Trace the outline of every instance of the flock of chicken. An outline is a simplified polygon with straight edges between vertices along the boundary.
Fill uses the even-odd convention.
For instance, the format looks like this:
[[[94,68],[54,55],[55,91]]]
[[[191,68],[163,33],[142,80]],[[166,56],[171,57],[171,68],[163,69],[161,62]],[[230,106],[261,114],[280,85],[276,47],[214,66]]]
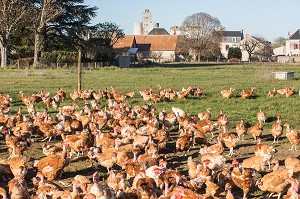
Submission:
[[[80,99],[85,100],[83,107],[79,107],[76,103],[66,106],[60,106],[67,96],[60,87],[55,96],[49,98],[49,93],[40,92],[29,96],[20,91],[21,99],[27,109],[28,114],[23,114],[23,109],[19,108],[17,113],[11,114],[11,99],[6,95],[0,95],[1,112],[0,117],[1,131],[5,138],[5,146],[8,150],[8,158],[0,158],[0,174],[2,175],[4,188],[0,188],[0,198],[27,199],[31,198],[42,199],[50,198],[57,199],[136,199],[159,199],[238,198],[236,193],[242,192],[245,199],[255,186],[271,195],[278,194],[278,198],[298,198],[298,192],[300,176],[300,160],[295,157],[289,157],[285,159],[285,166],[279,166],[279,161],[273,158],[277,151],[274,146],[262,142],[263,125],[266,121],[266,114],[260,110],[257,114],[258,123],[248,128],[242,119],[236,124],[235,133],[229,132],[227,125],[230,117],[221,109],[216,121],[211,120],[210,108],[196,116],[187,114],[184,110],[174,107],[168,113],[164,107],[159,113],[154,105],[150,103],[139,106],[132,106],[124,99],[134,97],[134,92],[123,94],[112,87],[111,91],[106,90],[97,92],[92,89],[70,93],[70,97],[75,101]],[[147,90],[139,92],[145,101],[152,100],[156,103],[164,99],[172,100],[176,96],[180,99],[185,98],[189,95],[199,96],[203,93],[200,87],[194,86],[179,92],[171,89],[159,89],[159,94],[154,94],[151,87]],[[72,159],[84,156],[96,170],[91,179],[78,171],[72,182],[71,189],[61,180],[65,166],[72,167]],[[300,132],[293,128],[287,123],[283,124],[279,114],[271,129],[275,144],[284,132],[292,146],[290,150],[295,150],[300,141]],[[247,133],[251,134],[256,142],[253,151],[254,155],[239,162],[236,158],[232,158],[235,148]],[[37,140],[43,143],[42,151],[45,157],[36,160],[25,155],[27,150],[31,150],[31,145]],[[176,154],[187,158],[188,173],[185,175],[171,164]],[[35,167],[35,176],[32,180],[34,192],[29,193],[26,178],[30,166]],[[252,96],[255,86],[249,90],[244,90],[240,95],[246,99]],[[194,158],[189,151],[194,150],[196,145],[200,146],[200,158]],[[231,88],[220,92],[224,97],[229,98],[235,89]],[[37,103],[44,103],[46,109],[42,112],[38,112],[35,107]],[[48,111],[49,106],[59,110],[55,117],[51,116]],[[105,106],[100,106],[100,100],[108,100]],[[229,149],[228,158],[224,156],[225,147]],[[108,172],[99,172],[99,167],[104,167]],[[286,87],[285,94],[294,89]],[[171,143],[176,139],[175,146]],[[174,131],[177,136],[171,136]],[[271,171],[271,164],[275,165]],[[218,136],[213,135],[218,132]],[[53,142],[54,137],[57,141]]]

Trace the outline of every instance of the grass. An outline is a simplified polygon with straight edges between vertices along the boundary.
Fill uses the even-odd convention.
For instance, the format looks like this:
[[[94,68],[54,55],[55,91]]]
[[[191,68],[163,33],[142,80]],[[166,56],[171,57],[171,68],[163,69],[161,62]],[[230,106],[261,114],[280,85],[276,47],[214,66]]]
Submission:
[[[129,101],[134,105],[139,105],[145,103],[139,95],[138,91],[148,89],[150,85],[154,87],[154,92],[158,91],[157,85],[160,84],[164,88],[172,88],[178,90],[196,85],[200,87],[204,91],[202,97],[195,97],[191,96],[186,100],[180,100],[176,99],[171,102],[161,102],[156,105],[159,111],[165,106],[169,112],[172,106],[179,107],[191,114],[196,114],[206,110],[209,106],[212,110],[212,120],[216,118],[221,107],[229,116],[231,122],[229,126],[233,127],[242,117],[246,122],[252,124],[256,122],[256,114],[260,109],[265,111],[270,120],[278,114],[281,114],[284,121],[291,123],[295,128],[300,127],[300,102],[298,92],[290,98],[277,95],[273,98],[267,98],[267,92],[275,87],[276,89],[284,88],[284,85],[293,86],[297,91],[300,87],[299,76],[300,67],[293,65],[276,65],[264,64],[254,65],[250,65],[226,65],[192,66],[168,65],[167,67],[133,68],[123,69],[115,67],[107,67],[94,70],[83,70],[83,78],[82,85],[83,89],[93,88],[95,90],[108,88],[112,85],[115,89],[124,93],[132,91],[136,91],[136,96]],[[19,91],[23,91],[27,96],[36,93],[41,90],[46,91],[50,91],[51,95],[55,94],[57,88],[61,87],[68,94],[77,88],[77,71],[75,67],[71,69],[44,69],[40,70],[28,69],[24,70],[12,69],[1,70],[0,77],[2,81],[0,83],[1,93],[10,95],[14,100],[12,104],[13,110],[16,111],[18,106],[22,105],[20,98]],[[277,80],[272,77],[274,71],[295,71],[295,79],[291,80]],[[256,86],[256,90],[252,99],[245,100],[240,97],[240,92],[245,89],[249,89],[252,85]],[[235,88],[234,94],[231,99],[223,99],[219,92],[230,87]],[[63,104],[68,104],[72,103],[70,98]],[[40,104],[36,109],[43,109],[44,105]],[[271,123],[265,126],[269,128]]]

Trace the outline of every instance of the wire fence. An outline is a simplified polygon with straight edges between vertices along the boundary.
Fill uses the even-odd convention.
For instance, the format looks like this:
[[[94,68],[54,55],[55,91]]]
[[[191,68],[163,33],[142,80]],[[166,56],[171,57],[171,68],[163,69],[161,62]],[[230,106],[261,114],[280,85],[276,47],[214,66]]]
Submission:
[[[41,69],[52,68],[50,69],[59,68],[73,68],[78,67],[77,63],[39,63],[35,68]],[[33,65],[32,61],[22,60],[12,60],[14,61],[10,61],[10,66],[20,69],[30,68],[34,66]],[[96,69],[102,67],[108,66],[112,66],[113,64],[114,63],[106,62],[88,62],[86,63],[81,63],[82,68],[89,69]]]

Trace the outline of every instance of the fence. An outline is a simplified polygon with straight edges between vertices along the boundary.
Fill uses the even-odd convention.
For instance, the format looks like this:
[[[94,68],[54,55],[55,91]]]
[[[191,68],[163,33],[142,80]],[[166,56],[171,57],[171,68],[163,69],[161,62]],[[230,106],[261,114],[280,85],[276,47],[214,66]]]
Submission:
[[[49,68],[72,68],[77,67],[77,63],[39,63],[37,67],[36,68],[44,69]],[[24,60],[12,60],[14,61],[10,61],[10,66],[12,66],[21,69],[33,67],[33,63],[32,61]],[[82,63],[82,67],[88,69],[96,69],[100,67],[110,66],[114,64],[107,62],[89,62],[87,63]]]

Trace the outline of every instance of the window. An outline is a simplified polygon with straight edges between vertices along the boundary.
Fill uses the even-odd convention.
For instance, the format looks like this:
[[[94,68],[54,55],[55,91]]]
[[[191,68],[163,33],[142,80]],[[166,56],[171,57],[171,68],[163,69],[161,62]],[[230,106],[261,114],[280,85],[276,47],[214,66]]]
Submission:
[[[236,37],[232,37],[232,42],[236,42]]]
[[[229,45],[226,45],[226,50],[230,49],[229,48]]]
[[[298,44],[294,44],[294,48],[295,50],[298,49]]]

